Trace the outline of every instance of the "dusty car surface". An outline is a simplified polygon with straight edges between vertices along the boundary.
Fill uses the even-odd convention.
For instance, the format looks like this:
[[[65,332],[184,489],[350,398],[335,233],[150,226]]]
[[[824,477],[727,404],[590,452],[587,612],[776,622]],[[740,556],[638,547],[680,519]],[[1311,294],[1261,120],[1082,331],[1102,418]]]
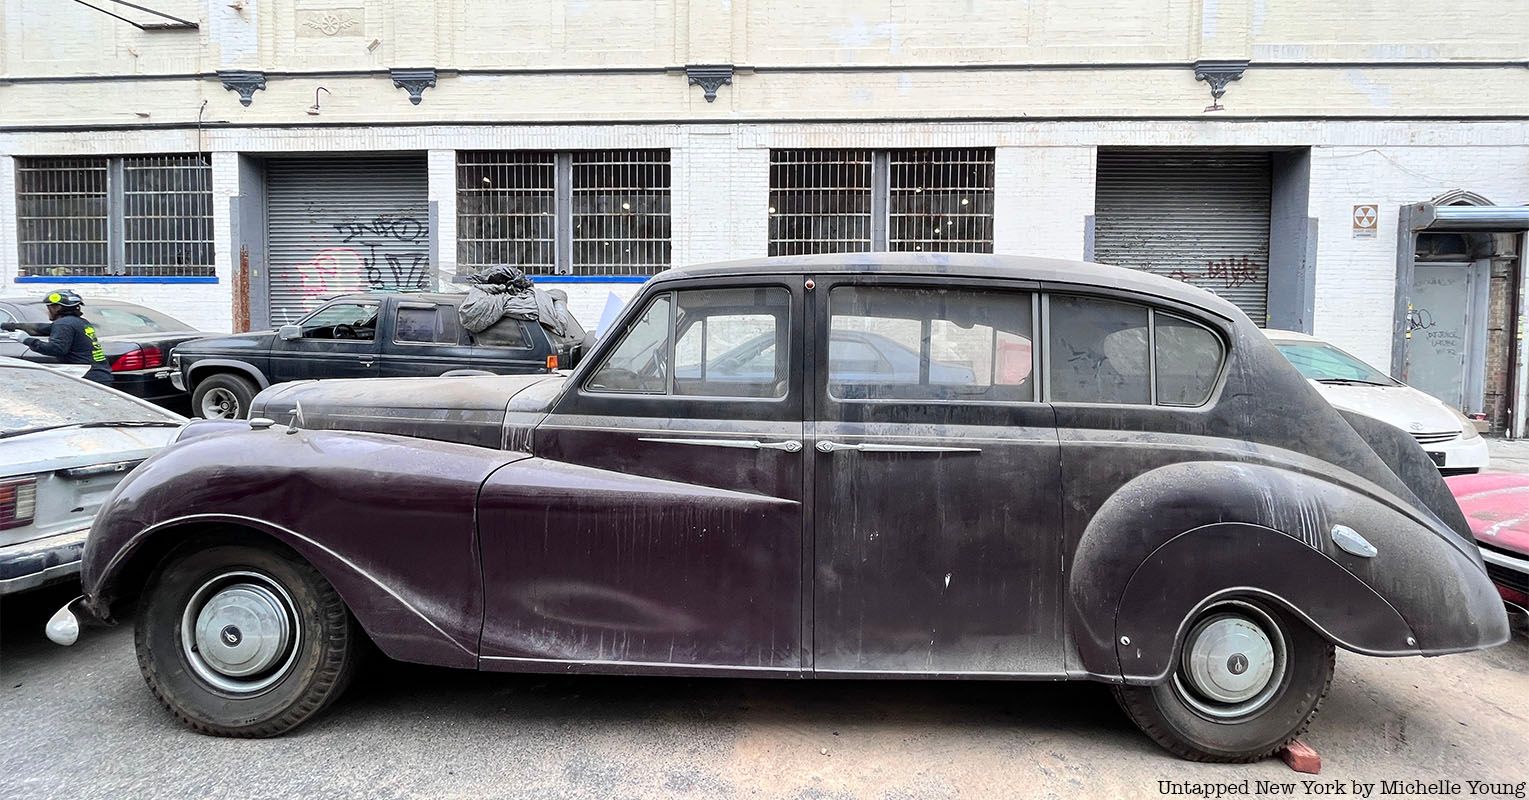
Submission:
[[[80,559],[93,515],[122,478],[138,464],[171,442],[185,419],[146,402],[42,364],[0,357],[0,596],[74,578],[80,570]]]
[[[365,637],[393,659],[480,670],[734,676],[1085,679],[1111,683],[1125,711],[1158,743],[1185,758],[1242,762],[1271,754],[1306,729],[1332,680],[1334,646],[1376,656],[1435,655],[1494,646],[1508,638],[1507,618],[1458,508],[1419,444],[1397,428],[1334,409],[1232,304],[1184,284],[1112,266],[1027,258],[869,253],[757,260],[673,270],[652,279],[573,374],[313,382],[269,389],[254,400],[255,420],[192,423],[177,444],[133,473],[99,517],[85,554],[84,595],[49,623],[55,641],[78,634],[77,614],[110,622],[136,596],[138,657],[148,686],[182,721],[201,732],[238,736],[279,735],[323,709],[347,684]],[[867,331],[920,354],[917,371],[843,369],[838,331]],[[767,370],[712,370],[720,357],[763,334],[775,339]]]
[[[1481,474],[1450,477],[1446,481],[1460,506],[1481,549],[1487,572],[1497,586],[1503,600],[1524,614],[1529,616],[1529,475],[1494,472]]]

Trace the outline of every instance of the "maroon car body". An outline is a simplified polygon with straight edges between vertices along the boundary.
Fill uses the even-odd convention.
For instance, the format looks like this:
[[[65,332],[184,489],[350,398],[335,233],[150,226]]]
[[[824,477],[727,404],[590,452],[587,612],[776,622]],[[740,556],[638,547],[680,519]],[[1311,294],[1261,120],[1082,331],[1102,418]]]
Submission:
[[[827,677],[1091,679],[1158,693],[1221,680],[1268,709],[1305,701],[1298,667],[1331,676],[1331,645],[1376,656],[1434,655],[1497,645],[1509,635],[1505,615],[1459,512],[1429,460],[1406,433],[1333,410],[1233,305],[1184,284],[1098,264],[988,256],[864,254],[763,260],[669,271],[652,280],[573,375],[305,382],[269,388],[257,398],[251,415],[283,422],[201,422],[127,479],[97,521],[84,558],[85,611],[109,621],[148,584],[152,593],[183,542],[230,534],[282,548],[321,573],[367,636],[393,659],[482,670]],[[966,359],[975,385],[878,378],[874,355],[829,350],[830,331],[844,326],[903,332],[928,363]],[[1225,761],[1255,757],[1304,728],[1320,692],[1291,720],[1247,721],[1279,730],[1238,741],[1231,711],[1210,701],[1179,725],[1180,754]],[[748,369],[706,361],[731,327],[751,336],[774,330],[778,347]],[[1245,685],[1246,653],[1277,677],[1254,698]],[[1139,723],[1147,696],[1122,692]]]
[[[1529,475],[1491,472],[1474,475],[1450,477],[1445,480],[1459,504],[1482,551],[1488,573],[1504,600],[1522,608],[1529,609]]]

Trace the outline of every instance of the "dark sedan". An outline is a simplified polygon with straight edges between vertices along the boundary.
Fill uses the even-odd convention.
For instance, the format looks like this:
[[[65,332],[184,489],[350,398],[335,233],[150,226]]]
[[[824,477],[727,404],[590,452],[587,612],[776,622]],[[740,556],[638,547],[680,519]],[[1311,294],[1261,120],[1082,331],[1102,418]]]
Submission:
[[[1159,744],[1185,758],[1236,763],[1270,756],[1305,731],[1333,679],[1335,647],[1374,656],[1428,656],[1491,647],[1508,639],[1508,620],[1460,510],[1421,447],[1401,429],[1330,406],[1234,304],[1170,279],[1102,265],[996,256],[869,253],[760,260],[666,271],[653,279],[572,374],[315,381],[272,387],[254,398],[250,421],[201,421],[127,478],[97,517],[83,557],[84,595],[49,621],[49,636],[67,644],[79,634],[79,617],[116,620],[136,598],[137,656],[150,691],[193,730],[224,736],[277,736],[329,706],[372,644],[393,659],[479,670],[808,678],[1087,679],[1111,685],[1126,713]],[[873,331],[918,354],[915,369],[867,370],[846,330]],[[719,374],[720,356],[761,334],[775,343],[756,367]],[[959,383],[938,362],[963,364]]]
[[[183,402],[186,393],[172,384],[170,361],[172,350],[179,344],[206,336],[188,324],[159,311],[136,304],[112,300],[87,298],[83,314],[95,328],[113,374],[112,388],[161,405]],[[49,318],[40,294],[36,297],[0,297],[0,322],[15,322],[27,324],[46,324]],[[56,363],[56,359],[31,351],[18,342],[0,339],[0,355],[41,363]]]

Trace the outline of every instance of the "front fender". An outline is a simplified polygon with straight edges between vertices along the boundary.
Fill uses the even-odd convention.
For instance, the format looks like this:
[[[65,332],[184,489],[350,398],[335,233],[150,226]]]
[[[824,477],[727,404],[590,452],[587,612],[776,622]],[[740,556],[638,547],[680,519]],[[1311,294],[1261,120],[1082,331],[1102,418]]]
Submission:
[[[1309,619],[1336,644],[1360,652],[1389,655],[1446,653],[1496,645],[1508,637],[1507,620],[1477,553],[1440,519],[1360,479],[1346,484],[1296,463],[1289,467],[1233,462],[1181,462],[1147,472],[1120,488],[1091,519],[1074,554],[1069,579],[1069,622],[1085,671],[1112,679],[1151,680],[1160,678],[1171,659],[1177,629],[1202,600],[1237,590],[1279,598],[1294,613]],[[1329,533],[1338,523],[1355,529],[1377,548],[1375,558],[1363,558],[1338,549]],[[1333,614],[1375,614],[1370,627],[1334,619]],[[1117,642],[1123,634],[1132,640],[1131,652],[1123,655]],[[1193,537],[1170,545],[1182,535],[1199,530]],[[1275,542],[1271,532],[1290,540]]]
[[[235,527],[280,541],[314,565],[338,591],[358,621],[385,653],[398,659],[452,666],[475,666],[482,607],[474,512],[479,487],[490,472],[526,455],[395,436],[336,431],[233,430],[221,425],[217,434],[187,438],[144,463],[119,485],[96,519],[82,559],[82,582],[91,610],[106,617],[115,598],[136,593],[152,562],[180,541],[215,528]]]

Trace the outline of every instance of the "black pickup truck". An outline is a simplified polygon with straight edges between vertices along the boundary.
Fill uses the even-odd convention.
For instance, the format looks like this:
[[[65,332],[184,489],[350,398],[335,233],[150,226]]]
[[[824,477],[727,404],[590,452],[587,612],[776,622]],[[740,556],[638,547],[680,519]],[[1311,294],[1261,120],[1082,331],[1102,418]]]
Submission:
[[[558,322],[537,322],[506,317],[480,333],[471,333],[460,325],[458,309],[466,294],[369,292],[337,296],[297,322],[278,329],[196,340],[177,346],[171,359],[172,381],[176,387],[191,393],[193,415],[211,418],[243,418],[255,393],[272,384],[305,379],[379,377],[432,377],[452,373],[514,374],[543,373],[574,366],[584,349],[586,334],[571,314],[561,313]],[[567,307],[554,289],[562,312]]]

